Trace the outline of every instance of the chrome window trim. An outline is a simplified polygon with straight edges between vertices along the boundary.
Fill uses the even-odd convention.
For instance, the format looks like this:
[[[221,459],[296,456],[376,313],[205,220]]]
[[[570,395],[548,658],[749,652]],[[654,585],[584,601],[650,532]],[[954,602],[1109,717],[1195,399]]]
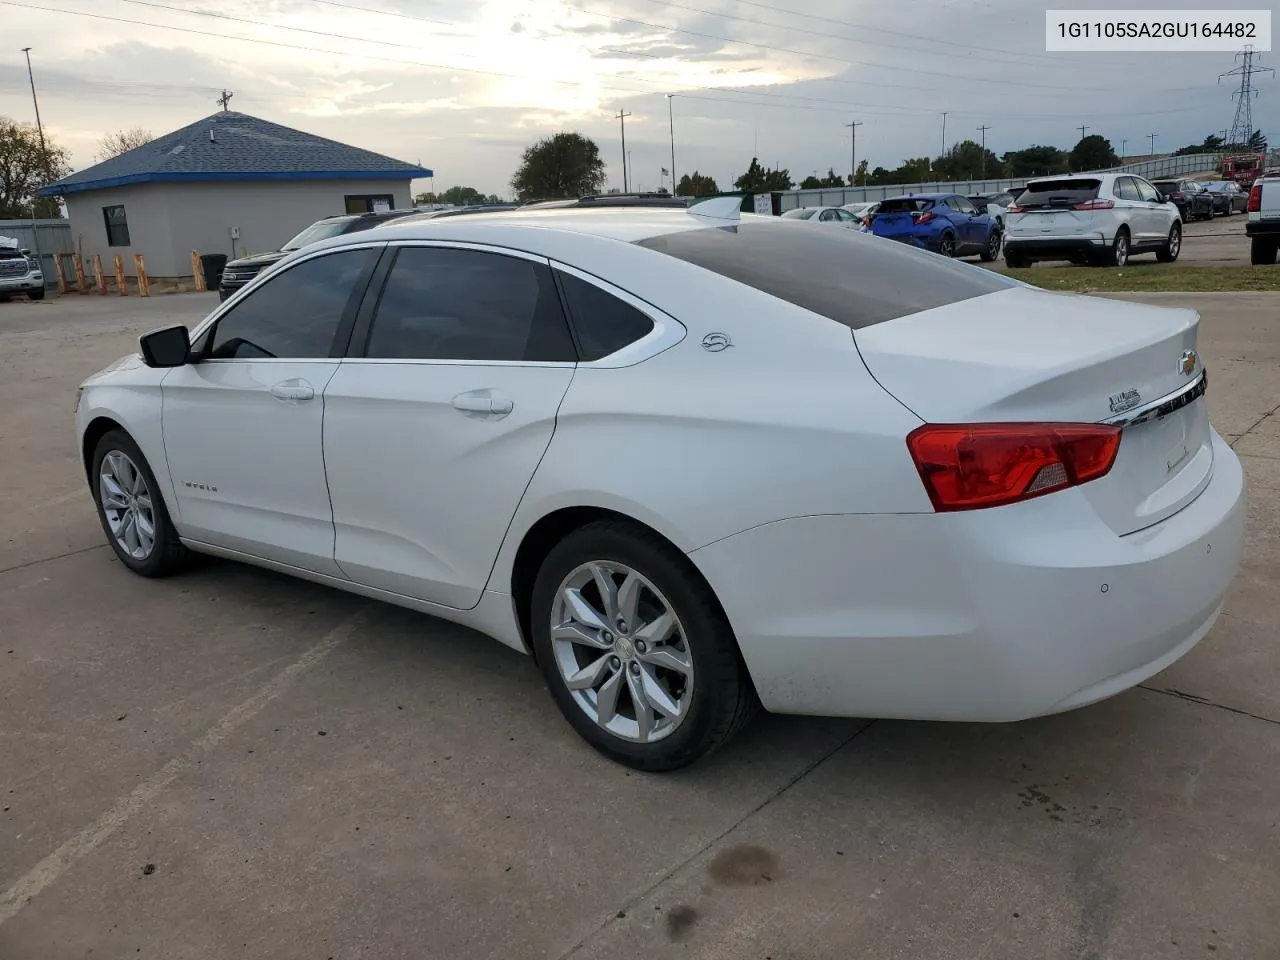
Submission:
[[[1173,391],[1138,407],[1102,421],[1103,424],[1124,427],[1133,426],[1150,420],[1159,419],[1185,406],[1207,393],[1207,372],[1202,370],[1194,379]]]

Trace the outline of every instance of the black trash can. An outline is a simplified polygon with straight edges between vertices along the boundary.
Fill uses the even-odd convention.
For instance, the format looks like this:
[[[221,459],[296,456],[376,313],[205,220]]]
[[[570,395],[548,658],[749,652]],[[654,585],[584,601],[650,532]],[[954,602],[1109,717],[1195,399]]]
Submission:
[[[215,290],[219,287],[223,270],[228,260],[228,256],[224,254],[205,254],[200,256],[200,261],[206,287],[209,291]]]

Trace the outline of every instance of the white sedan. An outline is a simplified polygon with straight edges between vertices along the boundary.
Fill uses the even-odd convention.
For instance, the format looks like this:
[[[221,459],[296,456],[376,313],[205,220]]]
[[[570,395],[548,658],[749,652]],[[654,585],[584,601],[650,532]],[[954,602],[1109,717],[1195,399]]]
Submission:
[[[784,212],[780,217],[784,219],[795,220],[835,227],[843,227],[858,231],[862,224],[861,220],[852,213],[842,207],[822,206],[797,208]]]
[[[161,329],[81,387],[75,416],[83,463],[107,539],[124,566],[146,577],[176,572],[190,550],[241,560],[463,623],[535,657],[565,718],[597,750],[651,771],[684,765],[729,739],[754,712],[1007,722],[1081,707],[1129,688],[1182,657],[1213,626],[1239,562],[1244,525],[1242,467],[1207,419],[1195,312],[1042,292],[995,274],[850,231],[814,230],[785,218],[738,216],[736,197],[690,208],[531,211],[397,222],[294,252],[194,326]]]

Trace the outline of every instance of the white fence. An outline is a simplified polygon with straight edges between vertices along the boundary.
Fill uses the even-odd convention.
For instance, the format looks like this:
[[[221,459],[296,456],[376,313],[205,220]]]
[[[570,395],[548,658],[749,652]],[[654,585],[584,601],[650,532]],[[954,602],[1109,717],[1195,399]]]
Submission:
[[[956,193],[966,195],[994,193],[1025,186],[1028,178],[922,182],[907,184],[789,191],[780,194],[781,210],[817,206],[837,206],[858,202],[872,202],[913,193]],[[1203,153],[1153,159],[1092,172],[1120,172],[1131,173],[1149,179],[1188,175],[1216,171],[1223,155],[1219,153]]]

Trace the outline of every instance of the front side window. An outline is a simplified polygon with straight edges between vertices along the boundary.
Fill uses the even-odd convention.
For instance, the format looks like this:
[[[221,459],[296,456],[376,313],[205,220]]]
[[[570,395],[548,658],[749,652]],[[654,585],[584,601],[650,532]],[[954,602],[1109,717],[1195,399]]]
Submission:
[[[103,213],[108,245],[114,247],[127,247],[131,245],[130,237],[125,207],[120,205],[103,206]]]
[[[1143,201],[1151,203],[1161,203],[1162,199],[1160,195],[1151,184],[1140,178],[1133,178],[1140,196]]]
[[[382,293],[364,354],[370,358],[414,360],[464,360],[498,362],[573,362],[577,359],[548,264],[484,251],[438,247],[405,247],[399,251]]]
[[[1129,177],[1119,177],[1115,183],[1114,191],[1115,196],[1121,199],[1136,202],[1142,200],[1137,188],[1133,179]]]
[[[975,214],[978,212],[974,205],[966,199],[958,196],[955,200],[957,209],[962,213],[967,214]]]
[[[647,315],[597,286],[571,274],[561,271],[558,276],[579,341],[581,360],[586,361],[597,360],[614,353],[647,335],[654,327],[654,323]]]
[[[217,321],[205,355],[205,359],[317,359],[330,357],[338,328],[348,308],[353,307],[361,291],[361,282],[378,251],[374,249],[342,251],[314,258],[277,274],[233,307]]]

